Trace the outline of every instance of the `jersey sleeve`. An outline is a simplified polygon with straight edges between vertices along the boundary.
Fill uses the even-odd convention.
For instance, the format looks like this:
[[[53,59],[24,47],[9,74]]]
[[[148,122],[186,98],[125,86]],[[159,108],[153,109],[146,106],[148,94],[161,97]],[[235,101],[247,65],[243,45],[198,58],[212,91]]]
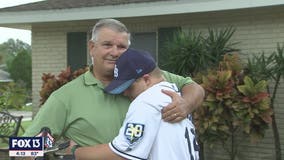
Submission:
[[[45,103],[40,109],[32,123],[28,128],[24,134],[23,136],[34,136],[39,133],[42,127],[49,127],[53,136],[58,137],[61,133],[64,127],[66,120],[67,111],[65,105],[52,94]]]
[[[189,77],[185,77],[174,74],[167,71],[161,71],[163,72],[163,76],[165,77],[167,81],[171,83],[175,83],[177,86],[180,91],[181,89],[184,85],[189,84],[195,82]]]
[[[119,134],[109,145],[112,150],[117,154],[128,159],[146,159],[149,155],[151,149],[158,131],[161,120],[161,112],[157,109],[148,104],[139,102],[137,103],[132,103],[127,114],[123,125],[120,129]]]

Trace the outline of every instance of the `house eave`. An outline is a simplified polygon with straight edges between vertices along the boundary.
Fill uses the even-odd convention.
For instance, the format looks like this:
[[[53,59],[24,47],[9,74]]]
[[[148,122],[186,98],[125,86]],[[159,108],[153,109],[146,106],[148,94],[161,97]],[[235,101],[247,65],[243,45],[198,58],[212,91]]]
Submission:
[[[65,21],[84,20],[92,19],[111,18],[137,17],[144,16],[154,16],[172,14],[194,13],[201,12],[219,11],[226,10],[240,9],[260,7],[264,7],[280,5],[284,4],[284,0],[267,0],[263,1],[255,0],[221,0],[213,1],[203,0],[199,1],[195,0],[191,1],[183,0],[178,1],[157,2],[153,3],[129,4],[122,5],[112,6],[89,7],[87,8],[77,8],[71,9],[51,10],[28,11],[16,12],[0,12],[0,26],[22,26],[19,24],[25,25],[34,23],[51,22]]]

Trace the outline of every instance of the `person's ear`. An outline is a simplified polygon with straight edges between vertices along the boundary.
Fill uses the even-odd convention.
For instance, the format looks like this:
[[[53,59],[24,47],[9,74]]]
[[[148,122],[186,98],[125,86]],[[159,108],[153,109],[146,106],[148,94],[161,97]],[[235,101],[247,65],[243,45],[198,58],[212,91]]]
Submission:
[[[93,40],[89,40],[88,43],[88,49],[91,50],[95,47],[95,42]]]
[[[91,64],[95,64],[93,63],[94,61],[94,56],[93,58],[94,54],[93,56],[94,52],[93,50],[95,46],[95,42],[91,40],[89,40],[88,43],[88,48],[91,61]]]
[[[149,74],[144,74],[146,75],[142,75],[144,76],[142,77],[146,84],[149,85],[151,84],[151,79]]]

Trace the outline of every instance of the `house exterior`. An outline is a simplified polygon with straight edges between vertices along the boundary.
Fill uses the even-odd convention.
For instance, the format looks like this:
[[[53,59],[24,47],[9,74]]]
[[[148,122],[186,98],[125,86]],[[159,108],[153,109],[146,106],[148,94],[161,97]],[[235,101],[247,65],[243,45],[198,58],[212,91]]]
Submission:
[[[258,53],[262,51],[269,52],[276,50],[277,43],[284,43],[284,0],[119,0],[49,0],[28,4],[0,9],[0,26],[5,27],[27,29],[32,31],[32,60],[33,102],[36,111],[39,105],[39,93],[42,83],[41,77],[43,73],[50,73],[57,74],[70,65],[74,70],[90,63],[87,46],[87,41],[90,37],[89,32],[97,21],[102,18],[115,18],[123,22],[132,33],[132,46],[138,48],[146,49],[152,52],[157,60],[164,55],[162,53],[158,54],[165,37],[178,29],[186,30],[190,28],[199,31],[207,31],[208,27],[217,29],[232,26],[237,28],[232,40],[241,42],[238,46],[244,56],[248,56],[253,53]],[[240,139],[242,142],[240,149],[240,154],[238,158],[244,160],[271,160],[275,158],[272,129],[268,129],[265,138],[259,143],[255,144],[251,144],[246,140]],[[283,80],[277,95],[275,113],[277,120],[280,135],[282,151],[282,157],[284,157],[284,115],[284,89]],[[206,146],[206,159],[215,160],[223,160],[228,159],[227,155],[220,146],[216,146],[213,150]]]
[[[7,82],[11,82],[14,81],[10,78],[10,74],[7,72],[1,69],[0,70],[0,84],[7,83]]]

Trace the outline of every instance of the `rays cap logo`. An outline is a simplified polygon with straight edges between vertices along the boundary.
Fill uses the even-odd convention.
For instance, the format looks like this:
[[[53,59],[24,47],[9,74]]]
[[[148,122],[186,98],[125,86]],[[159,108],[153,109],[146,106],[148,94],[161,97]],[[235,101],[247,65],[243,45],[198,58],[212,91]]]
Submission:
[[[141,77],[145,74],[147,74],[154,70],[156,68],[156,64],[155,61],[149,52],[140,50],[132,49],[134,48],[130,48],[122,54],[118,59],[115,66],[114,73],[114,78],[111,82],[105,89],[106,92],[112,94],[119,94],[126,90],[135,80]]]

